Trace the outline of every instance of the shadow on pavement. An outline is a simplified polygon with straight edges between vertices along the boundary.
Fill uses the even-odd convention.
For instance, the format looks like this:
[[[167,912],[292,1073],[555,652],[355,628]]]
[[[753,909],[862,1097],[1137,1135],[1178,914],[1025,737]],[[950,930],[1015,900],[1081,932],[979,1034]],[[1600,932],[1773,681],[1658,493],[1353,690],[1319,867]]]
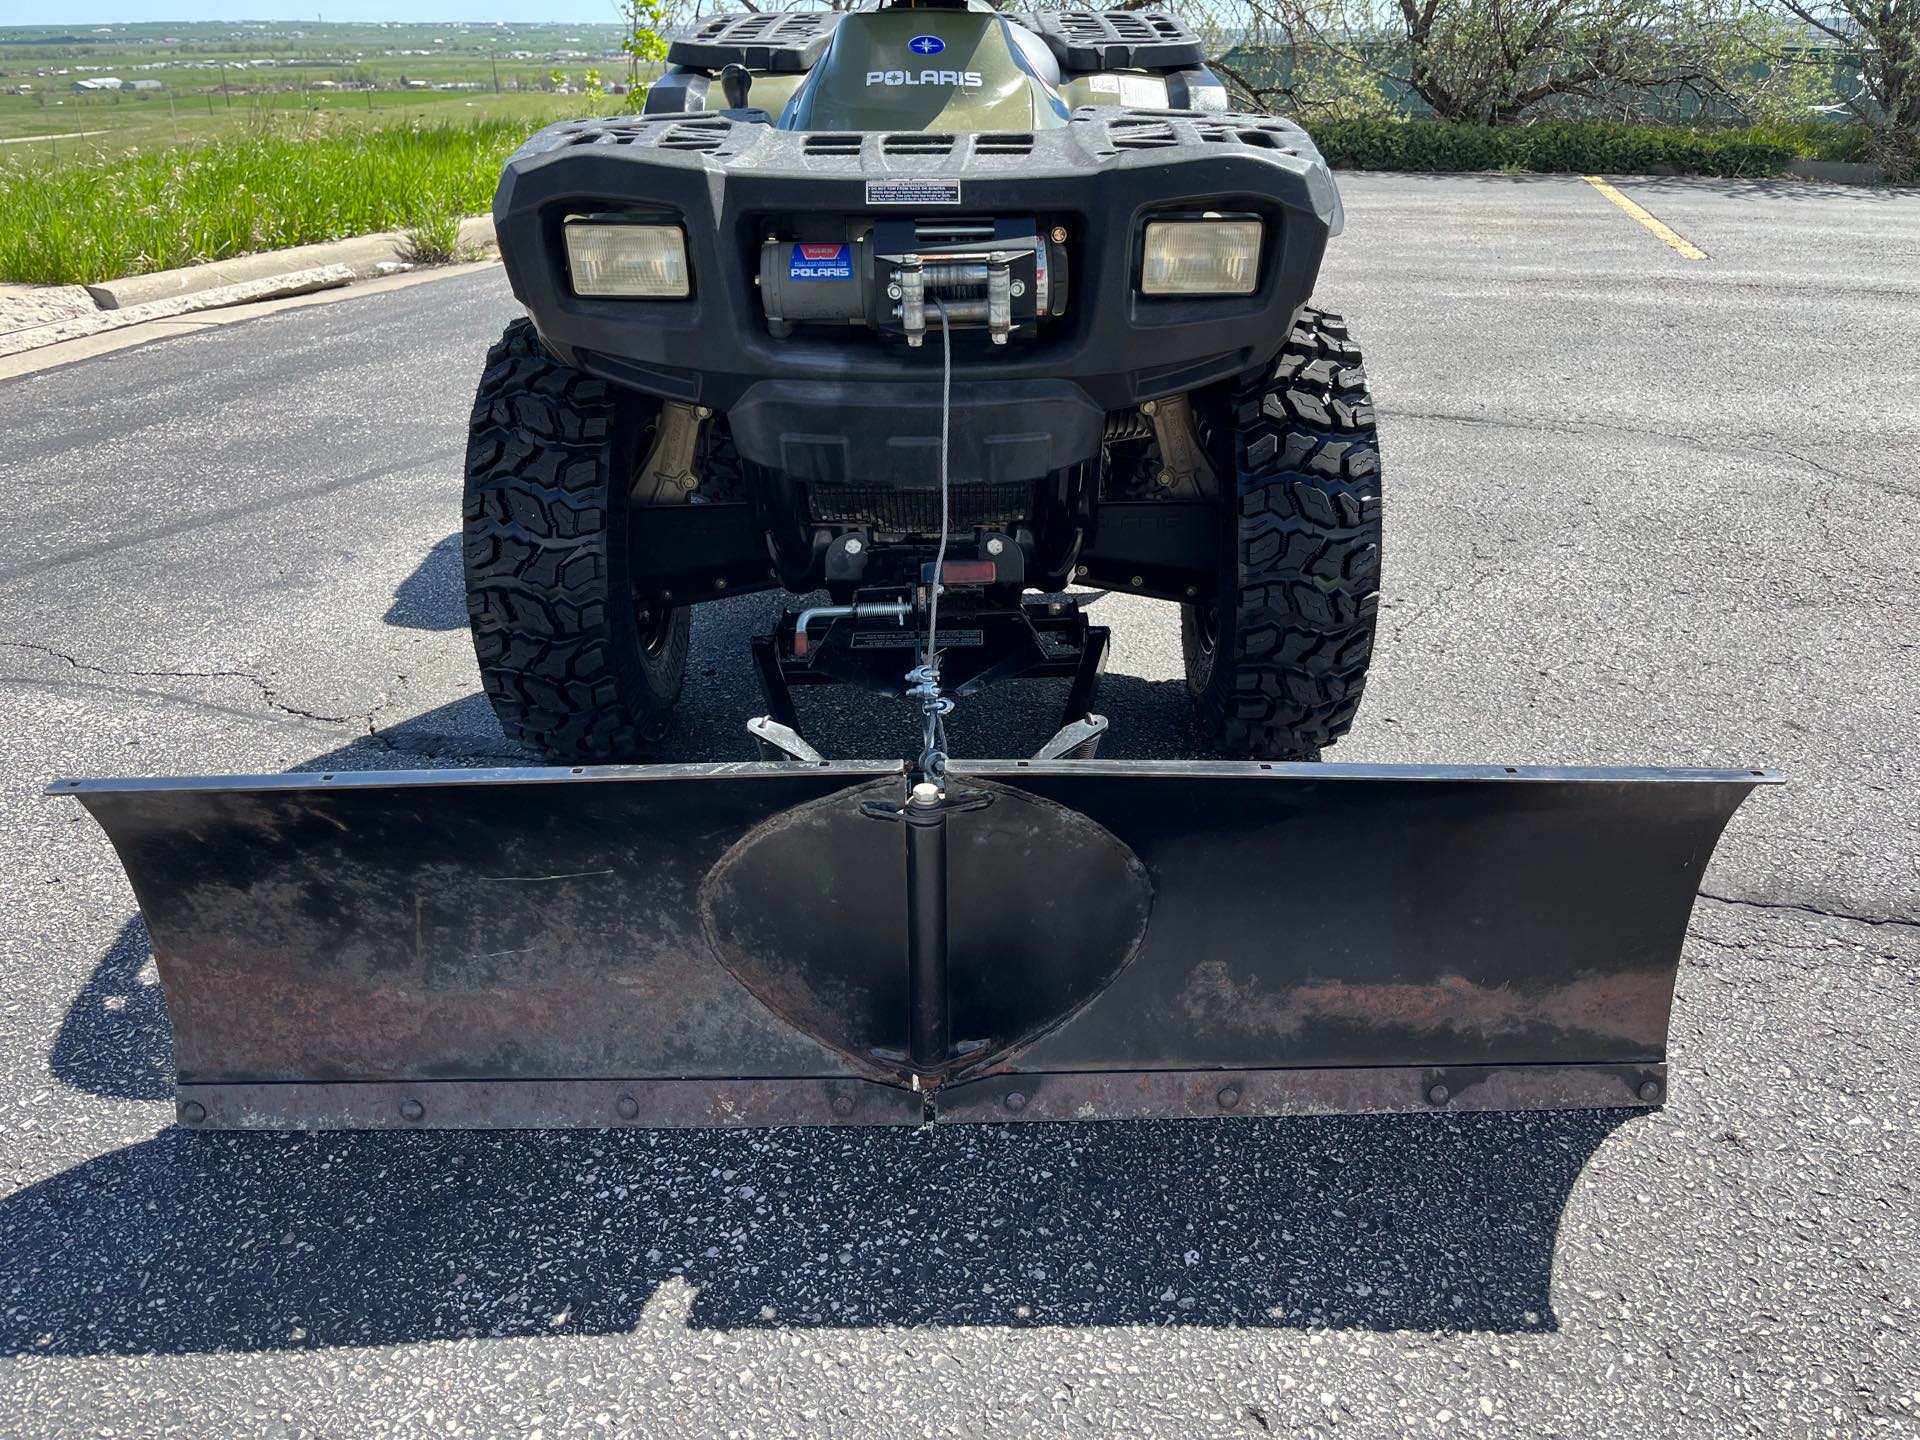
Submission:
[[[1627,1112],[1468,1115],[847,1130],[221,1135],[168,1130],[0,1200],[0,1354],[169,1353],[397,1343],[471,1336],[620,1333],[657,1322],[696,1327],[1165,1324],[1515,1331],[1551,1329],[1550,1272],[1561,1211],[1584,1163]],[[133,1101],[171,1098],[171,1042],[142,924],[134,919],[107,952],[65,1021],[49,1060],[57,1078],[76,1089]],[[740,721],[760,708],[751,674],[724,658],[777,601],[745,596],[703,615],[685,713],[659,759],[744,759],[754,754]],[[304,770],[534,763],[501,736],[482,697],[472,695],[315,758]],[[1202,753],[1181,684],[1114,675],[1103,684],[1099,706],[1116,720],[1108,755],[1154,758]],[[807,732],[831,755],[904,754],[916,727],[897,701],[837,690],[799,697]],[[1052,732],[1065,681],[1006,687],[966,702],[964,754],[1027,755]],[[423,594],[458,587],[441,576]]]
[[[656,1319],[690,1327],[1165,1324],[1515,1331],[1551,1329],[1551,1258],[1561,1210],[1583,1164],[1625,1112],[1572,1112],[1549,1116],[1480,1115],[986,1127],[916,1130],[209,1135],[173,1131],[85,1164],[0,1202],[0,1354],[170,1353],[398,1343],[477,1336],[623,1333]]]
[[[1913,187],[1812,182],[1793,178],[1725,178],[1698,176],[1629,176],[1623,182],[1631,182],[1634,192],[1682,198],[1689,196],[1710,196],[1753,203],[1821,201],[1858,207],[1883,207],[1891,203],[1910,202],[1916,192]]]
[[[395,590],[391,604],[382,618],[390,626],[433,631],[450,631],[466,628],[468,619],[465,607],[461,534],[457,531],[432,547],[412,574]]]
[[[173,1054],[162,990],[150,967],[151,952],[144,923],[136,916],[122,930],[68,1010],[48,1058],[53,1076],[73,1089],[115,1098],[171,1101],[173,1094]]]

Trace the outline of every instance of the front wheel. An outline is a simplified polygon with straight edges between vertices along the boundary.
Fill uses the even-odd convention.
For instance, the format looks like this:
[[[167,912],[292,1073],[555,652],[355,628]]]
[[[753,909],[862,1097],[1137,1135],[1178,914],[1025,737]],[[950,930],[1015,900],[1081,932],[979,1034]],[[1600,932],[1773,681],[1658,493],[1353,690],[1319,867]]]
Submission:
[[[681,692],[689,649],[689,611],[638,601],[628,573],[629,492],[638,448],[658,411],[658,401],[617,392],[605,382],[569,368],[546,352],[529,320],[513,321],[488,356],[472,413],[467,458],[463,548],[471,629],[485,691],[507,735],[559,762],[613,762],[640,758],[666,731]]]
[[[1311,759],[1349,730],[1360,702],[1372,650],[1380,580],[1381,472],[1373,406],[1359,352],[1338,314],[1308,308],[1303,311],[1273,369],[1242,383],[1232,397],[1236,507],[1228,527],[1218,598],[1183,606],[1182,636],[1186,675],[1202,729],[1231,755],[1264,759]]]

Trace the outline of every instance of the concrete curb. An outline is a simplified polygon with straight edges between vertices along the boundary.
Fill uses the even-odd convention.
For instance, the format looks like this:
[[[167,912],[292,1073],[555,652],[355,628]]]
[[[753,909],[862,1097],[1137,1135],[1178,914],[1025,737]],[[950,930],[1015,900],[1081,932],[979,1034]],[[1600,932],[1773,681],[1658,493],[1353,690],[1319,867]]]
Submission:
[[[96,313],[97,307],[85,287],[78,285],[25,285],[8,283],[0,285],[0,343],[15,332]]]
[[[497,249],[497,237],[491,213],[464,218],[459,226],[459,244],[464,251],[491,251]]]
[[[413,265],[411,236],[405,231],[380,232],[124,278],[85,287],[99,308],[109,312],[318,268],[345,267],[353,280],[365,280]],[[462,251],[478,251],[494,246],[494,231],[491,216],[475,216],[461,221],[458,240]]]
[[[492,269],[497,261],[486,260],[419,267],[363,281],[272,298],[188,310],[180,301],[170,302],[161,318],[119,321],[118,328],[110,328],[0,356],[0,383],[111,354],[121,350],[267,316],[293,309],[378,295],[423,284],[478,275]],[[110,312],[96,312],[106,319]]]
[[[1797,159],[1790,162],[1786,174],[1796,178],[1832,183],[1856,185],[1884,185],[1888,179],[1885,170],[1876,164],[1832,161],[1812,159]]]
[[[337,263],[247,280],[119,308],[76,315],[0,334],[0,357],[150,321],[168,319],[205,309],[250,303],[347,285],[356,277],[348,266]]]
[[[409,232],[393,231],[291,248],[83,286],[0,285],[0,357],[83,339],[117,329],[168,320],[219,307],[242,306],[396,275],[439,263],[417,260]],[[492,216],[468,217],[459,223],[456,260],[486,257],[496,249]]]
[[[385,232],[210,262],[205,264],[137,275],[86,286],[100,310],[108,312],[130,309],[319,268],[345,269],[349,280],[378,274],[380,265],[395,263],[404,237],[397,232]]]

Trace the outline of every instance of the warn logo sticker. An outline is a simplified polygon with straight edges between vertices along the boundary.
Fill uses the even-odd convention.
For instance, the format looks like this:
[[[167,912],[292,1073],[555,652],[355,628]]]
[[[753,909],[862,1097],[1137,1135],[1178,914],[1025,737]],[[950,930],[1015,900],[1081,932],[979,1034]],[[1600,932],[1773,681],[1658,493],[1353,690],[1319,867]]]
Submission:
[[[789,269],[789,280],[851,280],[853,276],[849,246],[843,243],[796,243],[791,246]]]

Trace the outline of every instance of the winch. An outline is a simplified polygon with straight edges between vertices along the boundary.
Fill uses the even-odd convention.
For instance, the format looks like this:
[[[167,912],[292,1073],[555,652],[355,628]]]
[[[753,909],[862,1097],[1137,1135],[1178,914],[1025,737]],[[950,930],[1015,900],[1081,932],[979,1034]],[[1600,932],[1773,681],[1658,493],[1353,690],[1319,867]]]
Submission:
[[[762,244],[758,281],[771,335],[784,339],[797,324],[858,324],[904,336],[911,347],[922,345],[929,325],[940,325],[942,316],[955,328],[987,328],[994,343],[1004,345],[1011,334],[1035,329],[1040,318],[1064,314],[1067,292],[1066,229],[1056,226],[1044,234],[1034,218],[887,219],[874,222],[850,216],[830,227],[811,222],[807,235],[769,234]]]

